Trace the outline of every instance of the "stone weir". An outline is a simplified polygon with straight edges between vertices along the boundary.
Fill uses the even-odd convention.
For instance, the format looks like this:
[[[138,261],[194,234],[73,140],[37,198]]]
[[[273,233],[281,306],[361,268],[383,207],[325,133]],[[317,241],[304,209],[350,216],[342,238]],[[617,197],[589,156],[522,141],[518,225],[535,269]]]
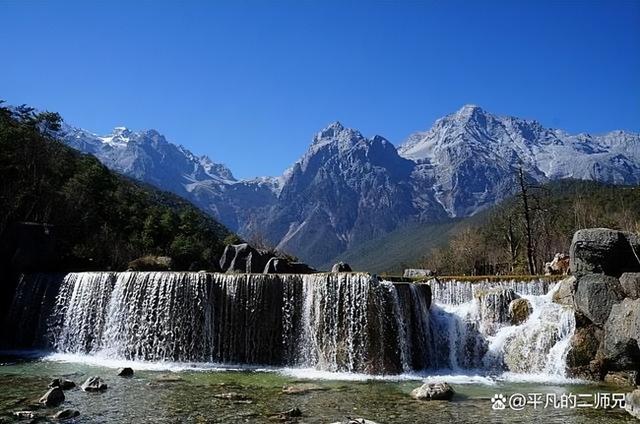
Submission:
[[[429,284],[390,283],[366,273],[274,274],[234,274],[171,272],[87,272],[63,274],[29,274],[21,278],[5,324],[4,342],[11,348],[35,348],[67,353],[92,354],[118,359],[314,367],[322,370],[373,373],[393,373],[430,367],[436,346],[429,322],[431,291]]]

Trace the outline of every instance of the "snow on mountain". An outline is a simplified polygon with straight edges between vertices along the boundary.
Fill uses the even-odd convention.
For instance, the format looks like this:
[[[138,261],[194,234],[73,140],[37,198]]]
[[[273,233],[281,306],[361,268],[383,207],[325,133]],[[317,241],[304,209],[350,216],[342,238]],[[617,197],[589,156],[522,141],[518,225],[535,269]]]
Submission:
[[[241,231],[244,222],[238,218],[247,214],[242,209],[251,208],[274,201],[278,186],[270,180],[238,181],[227,167],[222,164],[213,162],[208,156],[197,156],[184,147],[167,141],[165,137],[154,130],[133,132],[124,127],[115,127],[111,134],[100,136],[65,124],[60,132],[63,140],[72,147],[95,156],[109,168],[132,178],[142,181],[184,197],[215,217],[233,231]]]
[[[438,201],[442,204],[451,216],[464,216],[472,214],[483,207],[495,203],[511,193],[517,168],[522,167],[531,179],[540,182],[564,178],[586,179],[619,184],[640,184],[640,135],[616,131],[600,136],[586,134],[570,135],[563,131],[546,128],[536,121],[493,115],[474,105],[465,105],[457,112],[437,120],[430,130],[413,134],[397,149],[400,155],[416,162],[416,174],[433,179]]]
[[[577,178],[621,184],[640,184],[640,135],[619,131],[597,136],[586,134],[571,135],[563,131],[546,128],[536,121],[493,115],[474,105],[466,105],[456,112],[437,120],[430,130],[413,134],[397,149],[382,136],[365,137],[358,131],[334,122],[315,135],[306,153],[280,176],[237,180],[229,169],[205,156],[196,156],[187,149],[172,143],[155,130],[133,132],[124,127],[116,127],[111,134],[101,136],[65,125],[61,132],[63,140],[72,147],[95,156],[108,167],[123,174],[185,197],[235,231],[249,238],[254,234],[314,265],[327,263],[345,250],[389,232],[410,221],[432,222],[450,217],[468,216],[507,197],[516,189],[515,177],[520,166],[530,179],[539,182],[564,178]]]

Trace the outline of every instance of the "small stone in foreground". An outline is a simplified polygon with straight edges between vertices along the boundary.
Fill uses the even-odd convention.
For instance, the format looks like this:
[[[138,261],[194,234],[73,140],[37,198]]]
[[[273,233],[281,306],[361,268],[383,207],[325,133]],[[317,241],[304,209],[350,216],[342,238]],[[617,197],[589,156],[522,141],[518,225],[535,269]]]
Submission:
[[[65,401],[65,396],[62,390],[58,386],[50,389],[40,398],[39,402],[45,405],[50,407],[52,406],[56,406],[60,404]]]
[[[57,420],[65,420],[76,417],[80,415],[80,412],[76,410],[72,409],[64,409],[54,414],[53,418]]]
[[[107,385],[99,376],[94,376],[87,379],[81,386],[82,390],[89,392],[101,392],[107,390]]]
[[[626,394],[625,410],[630,414],[636,418],[640,419],[640,389],[637,389],[632,392]]]
[[[415,389],[411,392],[411,396],[415,399],[420,400],[451,400],[455,393],[453,389],[448,383],[444,382],[438,382],[436,383],[426,383],[419,387]]]
[[[134,375],[134,372],[132,368],[129,367],[119,368],[117,375],[121,377],[130,377]]]

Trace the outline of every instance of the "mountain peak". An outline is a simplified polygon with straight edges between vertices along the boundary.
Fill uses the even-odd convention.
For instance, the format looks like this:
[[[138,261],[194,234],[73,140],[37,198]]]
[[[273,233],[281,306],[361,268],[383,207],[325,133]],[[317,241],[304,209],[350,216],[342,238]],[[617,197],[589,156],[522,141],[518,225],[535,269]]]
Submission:
[[[127,127],[122,126],[118,126],[113,128],[112,135],[117,136],[128,136],[132,133],[131,132]]]
[[[474,104],[465,104],[454,114],[457,116],[466,118],[471,117],[475,115],[484,113],[484,110],[480,107]]]
[[[339,121],[335,121],[330,124],[319,132],[316,138],[319,139],[327,139],[335,137],[338,133],[343,132],[345,128]]]

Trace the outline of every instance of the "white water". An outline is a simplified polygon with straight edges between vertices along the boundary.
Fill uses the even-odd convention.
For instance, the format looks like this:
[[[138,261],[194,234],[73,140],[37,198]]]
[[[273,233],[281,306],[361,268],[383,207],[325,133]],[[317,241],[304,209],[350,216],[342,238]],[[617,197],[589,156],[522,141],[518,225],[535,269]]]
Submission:
[[[47,323],[47,336],[55,352],[47,359],[88,363],[105,366],[131,366],[138,369],[193,370],[272,370],[301,378],[356,379],[384,378],[389,379],[421,379],[430,376],[470,382],[499,380],[566,381],[564,371],[569,341],[575,327],[572,310],[553,303],[547,282],[542,281],[489,283],[447,282],[430,281],[434,301],[431,305],[428,287],[424,285],[380,281],[370,275],[353,273],[303,275],[236,275],[193,273],[71,273],[56,283],[60,286],[52,302],[50,287],[53,283],[40,276],[22,281],[12,308],[16,322],[30,314],[29,305],[54,304],[49,312],[43,307],[37,326]],[[518,295],[530,301],[533,312],[521,325],[511,325],[508,319],[508,303]],[[43,338],[35,331],[35,341]]]

